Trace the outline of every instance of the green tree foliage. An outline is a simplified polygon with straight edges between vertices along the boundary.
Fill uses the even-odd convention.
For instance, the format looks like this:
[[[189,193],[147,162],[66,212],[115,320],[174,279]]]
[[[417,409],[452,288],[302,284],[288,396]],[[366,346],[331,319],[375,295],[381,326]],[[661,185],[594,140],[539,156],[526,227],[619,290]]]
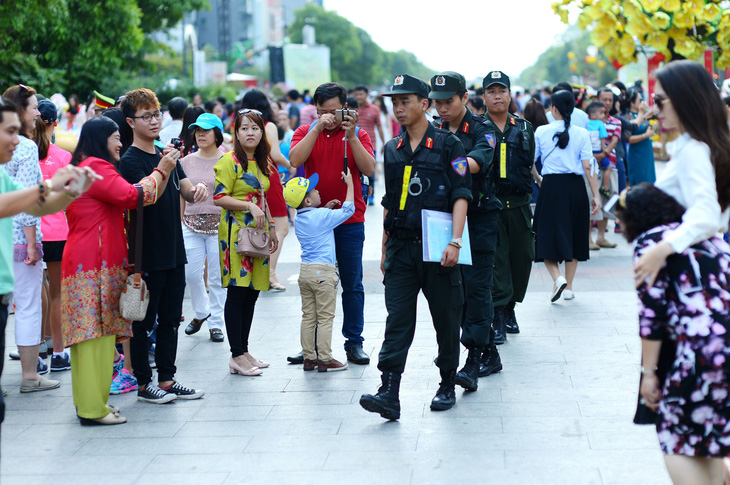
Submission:
[[[21,82],[32,86],[44,94],[76,92],[83,97],[94,89],[104,90],[116,85],[119,79],[142,67],[140,60],[146,33],[167,28],[177,23],[185,12],[207,7],[207,0],[15,0],[0,3],[0,86],[6,87]]]
[[[594,86],[602,86],[616,79],[617,71],[600,50],[598,54],[594,59],[587,55],[587,49],[591,44],[590,33],[581,31],[572,25],[563,35],[560,41],[543,52],[534,64],[522,72],[517,82],[527,88],[546,82],[553,84],[563,81],[582,83]]]
[[[385,51],[377,45],[366,31],[353,25],[350,21],[332,11],[327,11],[311,2],[295,12],[296,16],[288,31],[289,37],[292,43],[303,43],[302,28],[306,25],[312,25],[316,30],[316,43],[330,47],[330,61],[333,80],[351,86],[358,84],[365,84],[373,86],[381,86],[390,84],[396,74],[407,73],[428,79],[434,71],[426,67],[411,53],[405,51],[391,52]]]

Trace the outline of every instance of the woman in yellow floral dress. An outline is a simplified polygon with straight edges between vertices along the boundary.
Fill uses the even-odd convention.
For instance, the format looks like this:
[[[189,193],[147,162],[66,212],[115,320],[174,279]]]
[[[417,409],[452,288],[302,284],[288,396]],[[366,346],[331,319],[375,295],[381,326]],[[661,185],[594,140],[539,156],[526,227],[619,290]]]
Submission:
[[[216,183],[214,199],[215,204],[223,208],[219,228],[219,252],[223,287],[228,288],[224,312],[227,332],[232,356],[228,366],[231,373],[251,376],[263,374],[261,369],[270,365],[253,357],[248,350],[248,341],[256,302],[260,291],[269,291],[269,258],[252,258],[240,255],[235,251],[241,222],[248,227],[267,228],[271,236],[271,253],[276,250],[278,242],[270,214],[261,194],[269,189],[269,167],[268,162],[270,147],[264,133],[264,124],[260,111],[243,109],[238,112],[235,121],[235,137],[234,150],[223,156],[215,166]]]

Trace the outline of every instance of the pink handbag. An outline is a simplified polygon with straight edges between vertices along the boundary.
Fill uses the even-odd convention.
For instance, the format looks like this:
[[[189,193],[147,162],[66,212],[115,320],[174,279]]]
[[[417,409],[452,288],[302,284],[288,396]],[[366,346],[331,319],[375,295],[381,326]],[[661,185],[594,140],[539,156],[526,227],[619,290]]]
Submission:
[[[266,258],[270,256],[270,235],[268,229],[260,229],[253,227],[248,227],[243,224],[236,218],[236,221],[240,227],[238,232],[236,252],[241,255],[253,258]],[[259,169],[259,178],[261,195],[263,202],[263,208],[264,216],[266,217],[267,208],[266,199],[261,178],[261,173]]]

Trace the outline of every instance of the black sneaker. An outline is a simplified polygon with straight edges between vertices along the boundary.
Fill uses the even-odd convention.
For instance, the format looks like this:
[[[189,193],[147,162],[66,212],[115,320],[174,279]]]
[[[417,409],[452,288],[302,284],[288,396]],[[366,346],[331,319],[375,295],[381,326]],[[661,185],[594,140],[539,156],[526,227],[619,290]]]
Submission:
[[[204,396],[204,391],[200,390],[191,389],[184,386],[175,381],[171,386],[164,390],[169,393],[174,394],[178,399],[187,400],[192,400],[200,398]]]
[[[163,404],[171,402],[177,398],[176,394],[163,390],[153,384],[149,383],[144,390],[138,390],[137,400],[140,401],[156,404]]]
[[[70,357],[68,353],[65,352],[61,355],[53,355],[51,358],[51,364],[50,368],[51,372],[71,370]]]

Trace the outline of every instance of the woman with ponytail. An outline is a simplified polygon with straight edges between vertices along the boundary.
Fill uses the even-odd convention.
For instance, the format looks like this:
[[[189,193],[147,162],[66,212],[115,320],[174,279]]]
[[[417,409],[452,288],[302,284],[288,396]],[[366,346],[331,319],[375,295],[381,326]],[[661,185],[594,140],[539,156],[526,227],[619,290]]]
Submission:
[[[571,124],[571,118],[575,105],[573,94],[568,91],[558,91],[551,96],[551,113],[555,121],[540,127],[535,132],[535,159],[541,158],[543,165],[539,196],[536,204],[534,228],[536,235],[536,261],[544,263],[554,282],[550,300],[555,303],[564,292],[566,301],[574,298],[572,286],[578,263],[589,259],[588,233],[589,229],[589,214],[596,214],[601,206],[596,180],[591,174],[593,156],[588,130]],[[583,176],[587,176],[592,194],[590,204],[586,193]],[[565,276],[561,275],[560,262],[565,262]]]
[[[670,195],[687,209],[680,225],[673,230],[665,232],[660,242],[641,256],[635,264],[635,278],[637,289],[645,282],[651,287],[668,257],[727,230],[730,216],[730,138],[725,105],[710,76],[701,65],[691,61],[683,60],[669,63],[656,72],[654,102],[659,118],[666,130],[677,129],[680,137],[666,145],[670,159],[656,184],[658,188]]]

